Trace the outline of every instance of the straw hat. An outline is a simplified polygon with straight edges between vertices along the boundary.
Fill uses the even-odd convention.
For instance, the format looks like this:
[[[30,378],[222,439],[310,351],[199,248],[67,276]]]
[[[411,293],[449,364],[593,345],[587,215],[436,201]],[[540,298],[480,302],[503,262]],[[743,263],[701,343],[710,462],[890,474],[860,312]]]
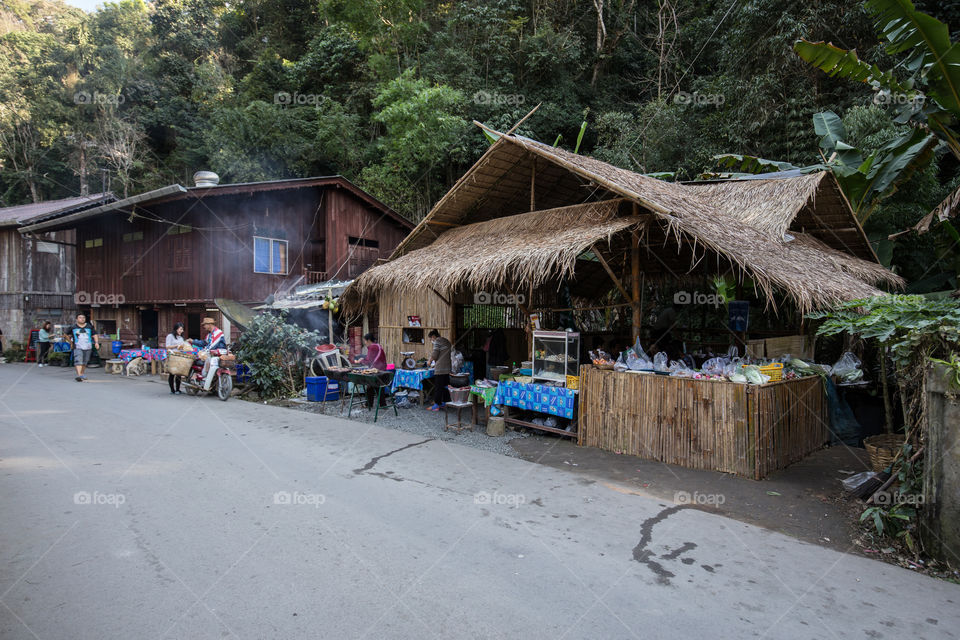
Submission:
[[[211,324],[215,325],[216,321],[211,317],[204,317],[201,321],[201,325]]]

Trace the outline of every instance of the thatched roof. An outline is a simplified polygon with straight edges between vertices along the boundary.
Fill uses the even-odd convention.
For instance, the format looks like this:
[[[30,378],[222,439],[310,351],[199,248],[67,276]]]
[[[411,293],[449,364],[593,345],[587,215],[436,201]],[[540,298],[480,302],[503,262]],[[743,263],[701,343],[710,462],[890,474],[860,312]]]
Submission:
[[[508,287],[517,282],[539,286],[556,277],[572,277],[577,257],[597,242],[607,241],[616,233],[642,223],[644,219],[638,216],[618,216],[618,210],[625,200],[619,199],[531,212],[462,226],[444,233],[429,247],[409,253],[365,273],[363,289],[374,290],[388,287],[403,291],[414,291],[429,287],[438,291],[447,292],[465,287],[478,292],[493,287]]]
[[[878,261],[861,226],[856,218],[832,173],[827,171],[787,177],[770,174],[743,179],[683,184],[686,188],[691,189],[728,214],[777,239],[783,239],[786,234],[807,233],[818,238],[830,247],[873,262]]]
[[[500,284],[519,284],[530,278],[542,283],[559,272],[570,273],[578,253],[601,237],[611,237],[611,256],[622,256],[632,241],[621,232],[642,220],[641,242],[646,252],[642,270],[651,277],[679,279],[693,273],[704,275],[731,268],[751,277],[767,300],[774,303],[776,290],[787,294],[803,311],[882,293],[873,284],[902,285],[902,280],[875,262],[851,254],[873,255],[852,215],[835,217],[834,225],[856,228],[855,248],[838,241],[829,223],[796,225],[815,204],[817,190],[830,182],[822,176],[803,176],[795,181],[764,180],[751,184],[693,186],[669,183],[521,137],[498,134],[499,138],[442,199],[396,250],[390,262],[371,269],[355,281],[353,293],[368,299],[384,287],[407,289],[428,285],[441,292]],[[634,207],[618,206],[616,217],[596,219],[598,208],[568,206],[617,200],[628,200]],[[613,268],[623,274],[625,264],[611,259]],[[777,203],[755,202],[768,197]]]

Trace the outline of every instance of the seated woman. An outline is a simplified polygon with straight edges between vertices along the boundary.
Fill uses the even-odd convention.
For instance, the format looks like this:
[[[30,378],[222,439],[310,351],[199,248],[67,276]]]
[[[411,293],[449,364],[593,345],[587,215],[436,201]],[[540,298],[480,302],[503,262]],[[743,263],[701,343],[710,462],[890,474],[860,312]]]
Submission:
[[[387,366],[385,353],[381,345],[377,344],[372,333],[367,333],[363,338],[366,349],[366,354],[363,358],[355,359],[355,364],[359,364],[382,371],[386,370]],[[366,394],[366,404],[368,408],[372,408],[374,397],[376,394],[376,389],[367,385]],[[385,406],[385,398],[381,394],[380,401],[380,406]]]

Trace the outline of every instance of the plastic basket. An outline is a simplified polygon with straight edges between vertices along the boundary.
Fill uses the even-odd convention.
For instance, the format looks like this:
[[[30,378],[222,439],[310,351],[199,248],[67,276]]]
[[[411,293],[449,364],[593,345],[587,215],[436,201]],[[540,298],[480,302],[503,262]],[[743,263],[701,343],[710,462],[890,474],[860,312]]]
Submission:
[[[574,376],[566,375],[566,387],[571,390],[578,390],[580,376]]]
[[[308,401],[315,402],[320,402],[339,399],[339,387],[336,381],[330,381],[327,377],[321,376],[309,376],[305,377],[307,396]]]
[[[761,373],[770,377],[770,381],[779,381],[783,379],[783,363],[770,363],[772,364],[763,365],[758,367]]]

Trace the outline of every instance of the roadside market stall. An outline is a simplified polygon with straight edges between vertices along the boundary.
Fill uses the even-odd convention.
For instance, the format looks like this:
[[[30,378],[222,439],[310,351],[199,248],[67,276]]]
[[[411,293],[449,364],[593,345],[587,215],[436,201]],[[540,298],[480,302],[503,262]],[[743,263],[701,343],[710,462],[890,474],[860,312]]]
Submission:
[[[746,358],[726,365],[781,364],[786,353],[765,353],[766,338],[794,342],[804,312],[843,301],[883,294],[875,285],[899,286],[902,281],[879,264],[831,175],[820,174],[690,185],[663,182],[521,137],[490,132],[498,139],[396,250],[390,261],[363,273],[345,293],[348,305],[376,305],[396,339],[382,339],[389,360],[410,349],[406,346],[416,324],[429,323],[456,344],[468,342],[478,331],[505,329],[524,339],[508,358],[522,363],[511,368],[512,379],[499,378],[491,407],[506,411],[508,423],[576,437],[583,444],[692,467],[720,470],[758,478],[799,459],[824,444],[828,437],[826,405],[819,376],[773,381],[754,368],[726,372],[716,377],[700,373],[701,361],[673,362],[716,347],[668,338],[671,326],[656,337],[649,367],[621,366],[611,371],[617,356],[597,356],[598,368],[587,353],[607,344],[623,347],[650,339],[647,296],[686,287],[709,291],[718,276],[732,283],[737,304],[724,305],[723,350],[732,345]],[[759,336],[749,333],[749,314],[780,330]],[[542,341],[546,330],[559,341],[550,346]]]

